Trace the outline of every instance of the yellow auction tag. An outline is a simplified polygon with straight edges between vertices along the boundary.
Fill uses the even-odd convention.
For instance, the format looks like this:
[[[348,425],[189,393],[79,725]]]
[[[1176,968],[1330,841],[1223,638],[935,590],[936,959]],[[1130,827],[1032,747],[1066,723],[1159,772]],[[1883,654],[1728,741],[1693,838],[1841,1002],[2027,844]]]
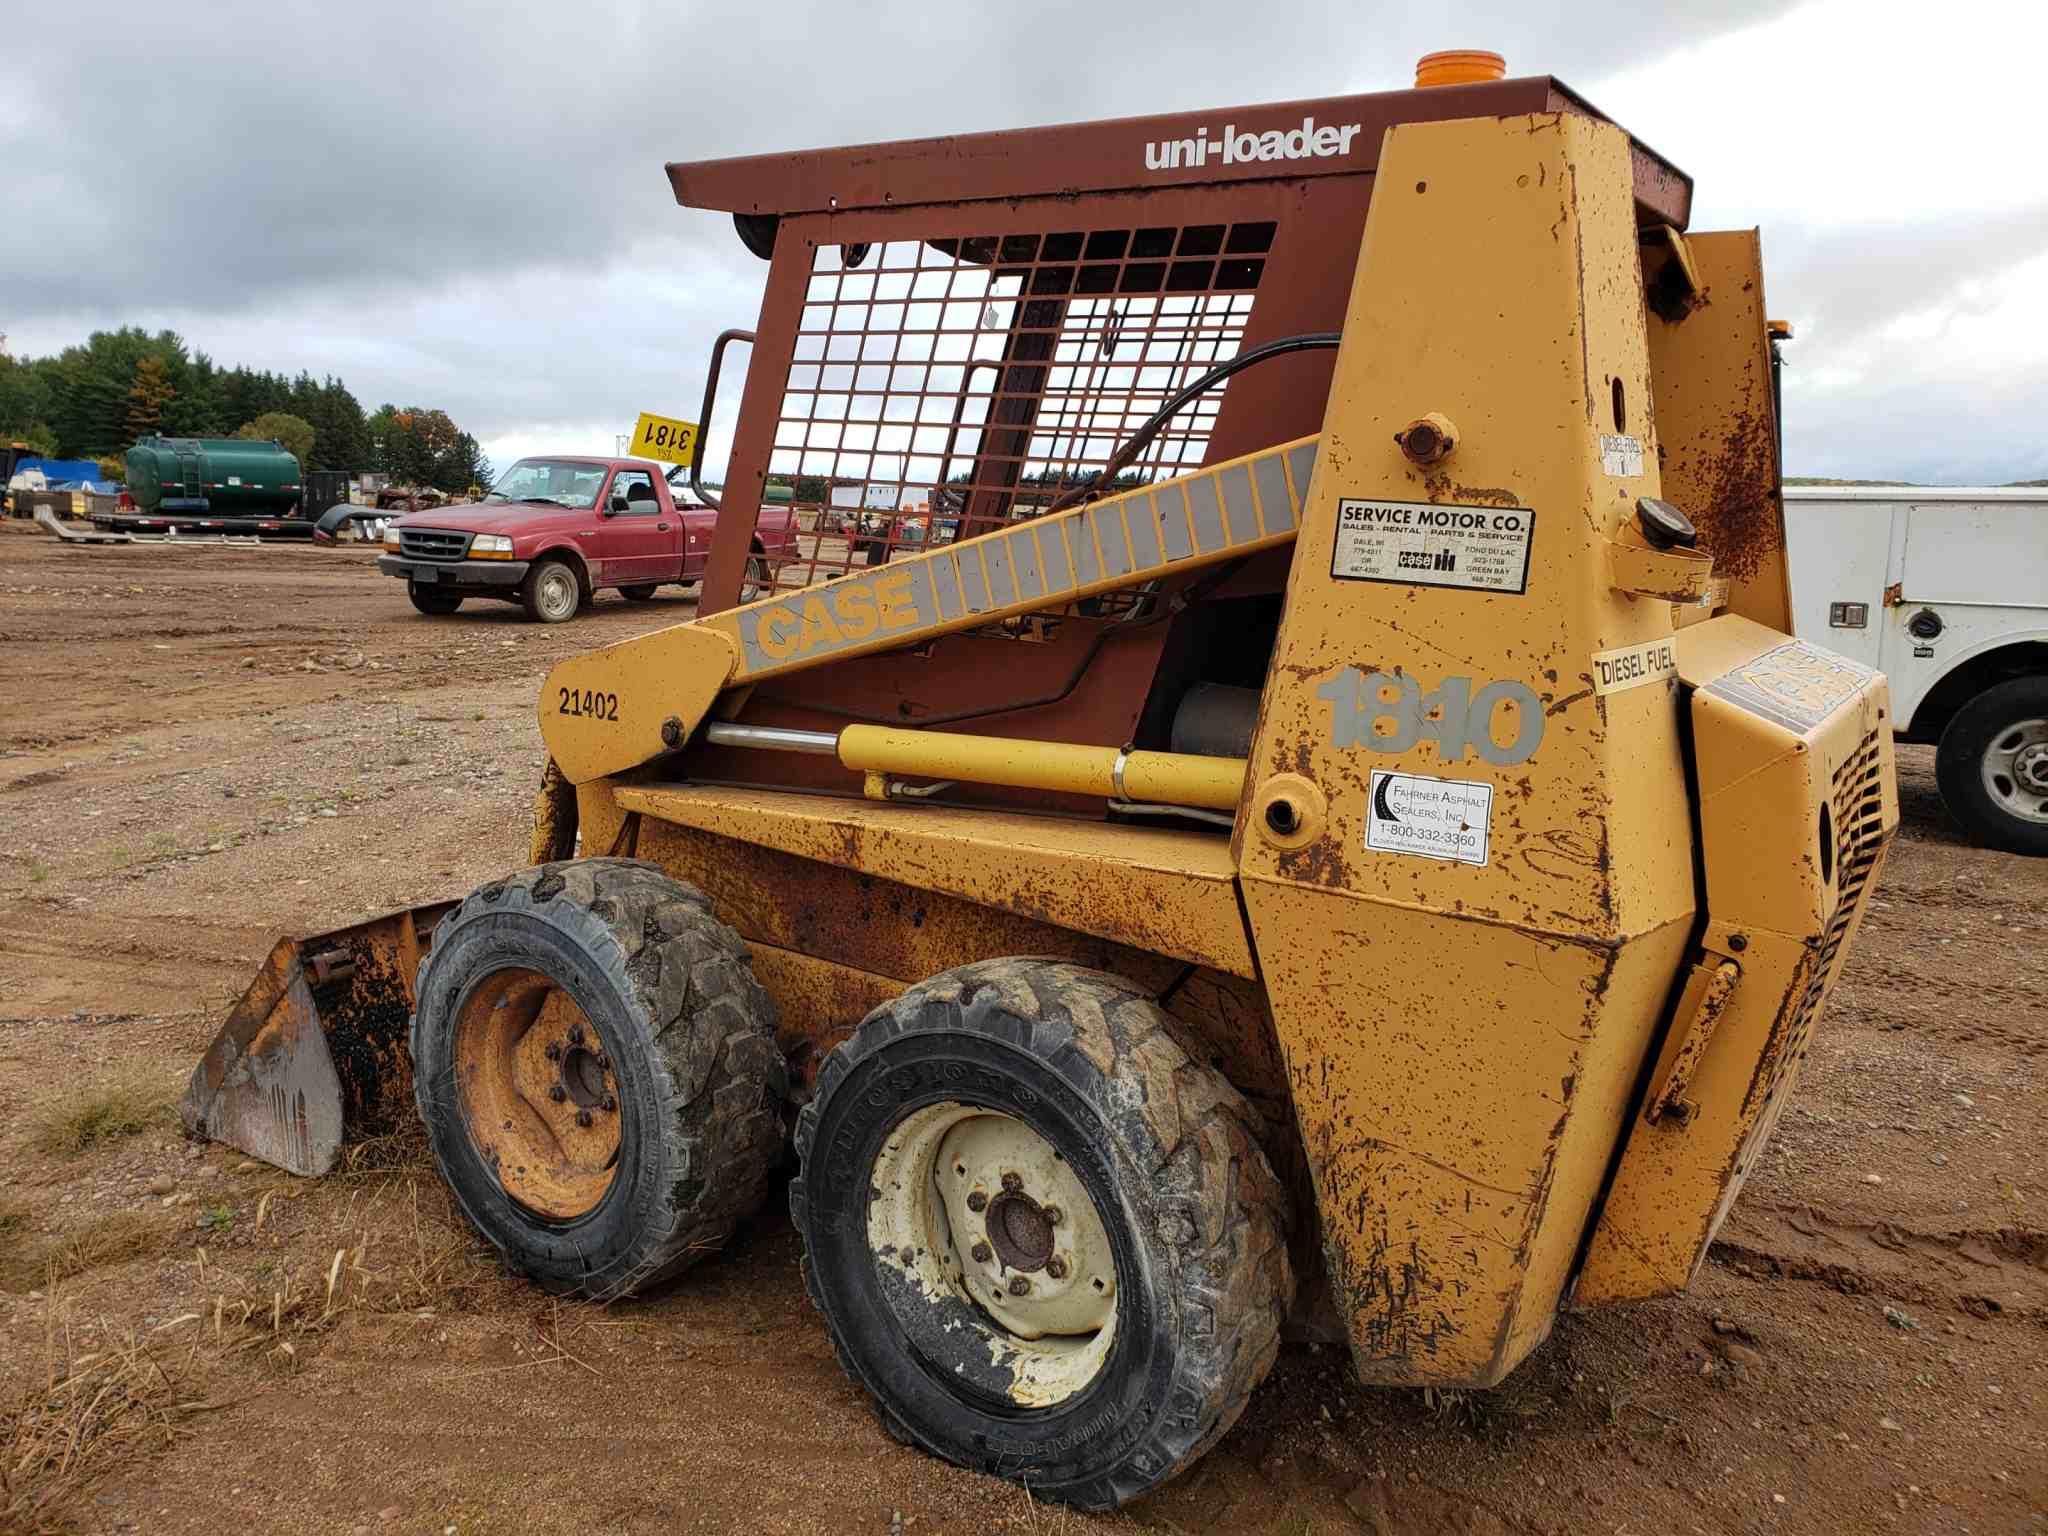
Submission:
[[[698,424],[643,412],[638,417],[631,447],[632,454],[679,464],[688,464],[694,454],[698,433]]]

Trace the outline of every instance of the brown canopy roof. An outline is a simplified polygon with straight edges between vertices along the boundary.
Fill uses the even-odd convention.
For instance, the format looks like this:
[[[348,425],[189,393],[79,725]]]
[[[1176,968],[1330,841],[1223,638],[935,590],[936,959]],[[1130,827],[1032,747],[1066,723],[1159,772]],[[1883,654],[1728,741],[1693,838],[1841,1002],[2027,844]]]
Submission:
[[[677,201],[684,206],[747,214],[784,214],[1132,189],[1225,180],[1275,179],[1368,172],[1376,168],[1384,131],[1395,123],[1563,111],[1605,117],[1554,78],[1539,76],[1466,85],[1396,91],[817,150],[673,163],[666,167]],[[1298,130],[1310,118],[1319,127],[1361,126],[1345,154],[1220,164],[1220,152],[1201,167],[1147,170],[1145,146],[1234,128],[1238,133]],[[1687,226],[1691,209],[1692,179],[1639,142],[1634,146],[1635,190],[1641,222]]]

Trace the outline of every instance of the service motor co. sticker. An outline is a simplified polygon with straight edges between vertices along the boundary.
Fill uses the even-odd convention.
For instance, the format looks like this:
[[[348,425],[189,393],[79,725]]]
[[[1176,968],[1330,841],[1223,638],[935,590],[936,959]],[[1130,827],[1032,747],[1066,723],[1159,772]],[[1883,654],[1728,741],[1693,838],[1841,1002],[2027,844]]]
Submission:
[[[1675,641],[1667,637],[1631,646],[1597,653],[1592,656],[1595,695],[1604,696],[1676,677],[1678,670]]]
[[[1340,499],[1331,567],[1332,578],[1520,594],[1526,592],[1535,513],[1529,508],[1398,502],[1348,498]]]
[[[1449,780],[1401,772],[1372,770],[1365,843],[1368,850],[1399,853],[1482,866],[1488,864],[1493,784],[1482,782]]]

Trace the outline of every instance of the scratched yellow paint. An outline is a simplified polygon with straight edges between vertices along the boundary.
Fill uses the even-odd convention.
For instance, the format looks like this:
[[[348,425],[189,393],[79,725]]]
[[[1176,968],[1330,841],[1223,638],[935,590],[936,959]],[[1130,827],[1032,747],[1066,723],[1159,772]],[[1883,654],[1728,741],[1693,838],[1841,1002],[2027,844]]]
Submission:
[[[1251,820],[1241,829],[1241,877],[1319,1197],[1326,1255],[1360,1374],[1368,1381],[1491,1384],[1546,1335],[1689,934],[1694,902],[1691,835],[1674,683],[1594,696],[1591,655],[1671,635],[1671,604],[1614,591],[1610,545],[1636,546],[1635,499],[1659,490],[1626,135],[1585,118],[1544,117],[1395,127],[1387,137],[1271,675],[1293,685],[1269,691],[1251,761],[1251,793],[1283,773],[1311,780],[1328,806],[1314,840],[1295,848]],[[1526,593],[1338,580],[1330,574],[1339,500],[1534,508]],[[1472,750],[1450,757],[1426,734],[1405,750],[1376,750],[1388,721],[1343,748],[1325,683],[1348,667],[1409,676],[1429,691],[1451,678],[1514,684],[1541,712],[1540,739],[1523,761],[1501,765]],[[1396,770],[1491,790],[1484,864],[1366,848],[1374,770]],[[1457,451],[1428,470],[1405,459],[1394,434],[1431,411],[1457,424]],[[1613,434],[1617,380],[1630,431],[1643,441],[1643,474],[1624,479],[1604,472],[1601,437]],[[1487,721],[1495,742],[1526,740],[1530,724],[1504,706]]]
[[[1791,629],[1790,595],[1776,457],[1777,438],[1760,247],[1756,230],[1690,234],[1686,242],[1708,302],[1676,321],[1650,316],[1649,337],[1665,495],[1689,512],[1701,532],[1701,548],[1715,557],[1718,574],[1730,582],[1725,604],[1731,611],[1786,633]]]
[[[1684,631],[1676,640],[1681,675],[1692,695],[1708,914],[1700,948],[1706,961],[1736,967],[1738,977],[1726,1012],[1710,1030],[1685,1094],[1692,1113],[1648,1122],[1638,1114],[1590,1243],[1575,1295],[1587,1304],[1665,1294],[1689,1283],[1791,1093],[1824,997],[1852,944],[1899,817],[1885,680],[1821,656],[1818,668],[1784,661],[1785,636],[1733,614]],[[1724,680],[1761,685],[1739,695],[1818,718],[1810,725],[1775,722],[1715,691]],[[1815,824],[1825,805],[1831,857],[1820,858]],[[1682,1015],[1672,1023],[1681,1038],[1691,1021]],[[1681,1055],[1673,1038],[1664,1054]]]
[[[917,806],[852,803],[787,792],[686,785],[618,786],[615,799],[622,809],[929,889],[1246,977],[1256,974],[1240,913],[1227,844],[1206,834],[996,812],[948,811],[937,815]]]

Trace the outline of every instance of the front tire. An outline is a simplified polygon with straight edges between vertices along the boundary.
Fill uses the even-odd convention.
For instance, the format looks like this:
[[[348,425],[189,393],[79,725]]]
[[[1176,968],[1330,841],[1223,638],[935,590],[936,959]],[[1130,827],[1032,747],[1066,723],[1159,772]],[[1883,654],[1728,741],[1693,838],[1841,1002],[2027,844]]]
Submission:
[[[528,574],[521,595],[523,605],[530,619],[547,624],[563,623],[574,617],[582,604],[581,583],[574,569],[564,561],[548,559],[538,562]]]
[[[1033,1493],[1092,1509],[1112,1509],[1172,1478],[1227,1431],[1271,1366],[1294,1285],[1286,1251],[1287,1198],[1255,1140],[1252,1111],[1224,1078],[1183,1051],[1164,1012],[1143,992],[1114,976],[1048,960],[995,960],[946,971],[877,1010],[827,1060],[797,1129],[801,1172],[790,1188],[791,1210],[805,1246],[805,1279],[849,1375],[868,1389],[889,1432],[964,1466],[1027,1484]]]
[[[602,1300],[658,1284],[724,1245],[739,1221],[759,1207],[782,1142],[787,1069],[774,1041],[774,1005],[754,978],[744,943],[712,915],[707,898],[639,860],[590,859],[540,865],[480,888],[440,925],[420,974],[411,1040],[417,1102],[442,1174],[466,1216],[511,1265],[551,1291]]]
[[[1974,839],[1995,848],[2026,855],[2048,856],[2048,677],[2024,677],[1993,686],[1966,703],[1949,722],[1936,749],[1936,777],[1944,804]]]
[[[438,587],[429,587],[408,581],[407,586],[409,599],[419,613],[430,616],[451,616],[460,609],[463,599],[459,593],[444,590]]]

